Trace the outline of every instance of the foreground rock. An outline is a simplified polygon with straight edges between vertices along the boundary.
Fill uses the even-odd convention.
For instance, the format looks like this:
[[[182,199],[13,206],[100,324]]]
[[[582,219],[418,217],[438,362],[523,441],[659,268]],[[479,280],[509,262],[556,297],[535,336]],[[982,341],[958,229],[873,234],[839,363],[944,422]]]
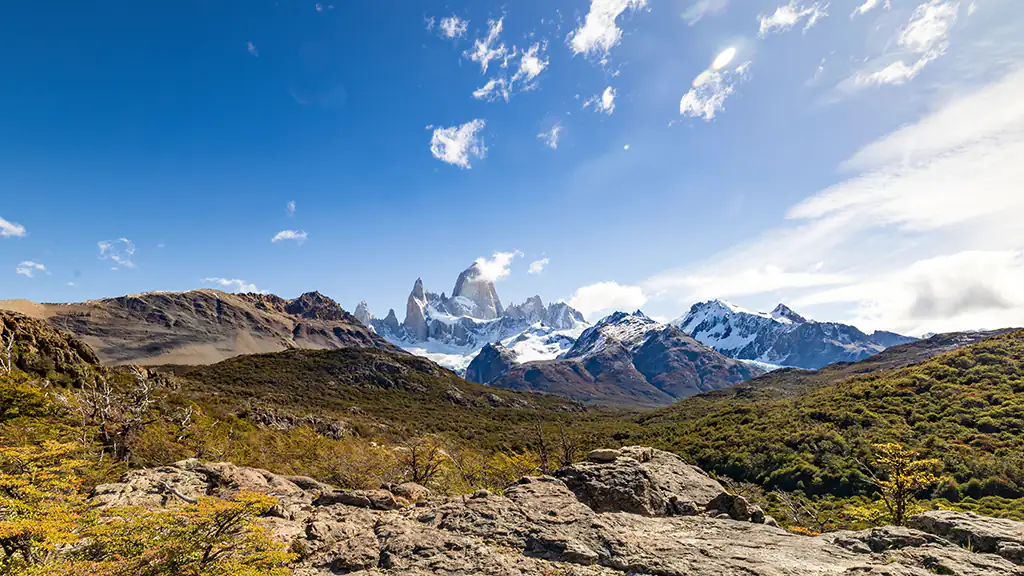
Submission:
[[[296,573],[302,576],[326,576],[334,574],[471,575],[511,576],[532,574],[593,575],[655,574],[669,576],[793,576],[828,575],[923,576],[937,573],[964,576],[1024,576],[1024,570],[998,555],[965,549],[941,536],[907,528],[888,527],[858,532],[842,532],[813,537],[799,536],[766,524],[719,516],[717,505],[737,506],[737,496],[726,496],[715,481],[667,452],[634,447],[594,454],[599,462],[580,463],[559,471],[559,477],[528,477],[508,487],[501,497],[483,490],[471,496],[433,498],[419,486],[399,486],[373,491],[340,491],[306,478],[281,476],[226,464],[205,464],[192,460],[161,468],[130,472],[121,483],[98,487],[93,500],[100,505],[180,505],[182,500],[208,494],[227,496],[239,490],[263,490],[282,500],[265,520],[274,534],[301,550],[303,559]],[[672,502],[693,503],[692,515],[682,515]],[[407,505],[414,491],[419,503]]]
[[[971,513],[965,513],[942,510],[925,512],[911,519],[910,524],[914,528],[938,535],[960,545],[979,552],[994,553],[1019,565],[1024,565],[1024,524],[1009,520],[986,517]]]

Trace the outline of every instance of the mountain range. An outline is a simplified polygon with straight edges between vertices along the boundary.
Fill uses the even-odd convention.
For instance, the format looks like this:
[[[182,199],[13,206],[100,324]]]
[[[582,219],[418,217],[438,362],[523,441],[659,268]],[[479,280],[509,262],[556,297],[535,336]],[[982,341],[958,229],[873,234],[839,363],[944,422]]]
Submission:
[[[562,301],[545,305],[540,296],[531,297],[521,304],[503,307],[493,281],[487,278],[478,264],[474,263],[458,275],[451,297],[426,290],[421,279],[417,279],[407,300],[405,318],[400,323],[393,308],[383,319],[373,317],[364,301],[356,307],[355,316],[382,337],[412,353],[426,357],[463,375],[470,362],[486,344],[501,343],[512,351],[520,362],[553,359],[569,349],[588,325],[582,314]]]
[[[566,302],[546,303],[537,295],[519,304],[503,305],[493,281],[476,262],[459,274],[450,296],[429,291],[418,278],[406,302],[405,318],[400,322],[393,308],[384,318],[373,317],[364,301],[350,315],[335,301],[315,291],[290,299],[264,294],[231,294],[213,290],[154,292],[68,304],[38,304],[26,301],[0,301],[0,308],[20,312],[78,336],[93,349],[103,364],[184,365],[210,364],[237,356],[299,349],[374,348],[423,356],[471,381],[500,388],[556,394],[581,401],[634,406],[660,406],[700,393],[729,387],[781,366],[814,369],[837,362],[855,362],[914,339],[887,332],[864,333],[852,326],[809,320],[781,304],[771,313],[750,312],[718,300],[694,305],[686,316],[664,325],[640,312],[615,312],[592,325]]]
[[[833,322],[819,322],[805,318],[783,304],[779,304],[771,313],[752,312],[719,299],[695,304],[685,316],[671,322],[704,344],[730,357],[778,366],[818,369],[835,362],[856,362],[878,353],[888,347],[910,342],[916,339],[890,332],[876,331],[869,335],[852,326]]]

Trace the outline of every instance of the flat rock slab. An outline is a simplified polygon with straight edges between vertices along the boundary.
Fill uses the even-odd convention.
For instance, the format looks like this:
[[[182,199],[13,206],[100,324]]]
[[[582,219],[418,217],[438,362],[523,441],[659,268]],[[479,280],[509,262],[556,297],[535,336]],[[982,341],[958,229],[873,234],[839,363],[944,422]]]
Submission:
[[[1019,565],[1024,565],[1024,524],[1010,520],[987,517],[968,512],[960,512],[944,510],[924,512],[910,520],[910,526],[941,536],[966,548],[980,552],[997,554]]]

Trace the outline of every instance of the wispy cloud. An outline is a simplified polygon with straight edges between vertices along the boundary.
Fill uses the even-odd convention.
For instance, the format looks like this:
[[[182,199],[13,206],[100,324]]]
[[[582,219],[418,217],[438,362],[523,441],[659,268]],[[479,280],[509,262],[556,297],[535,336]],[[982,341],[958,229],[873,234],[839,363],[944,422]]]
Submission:
[[[538,139],[542,140],[547,147],[553,149],[557,149],[560,138],[564,128],[560,122],[554,123],[550,129],[537,135]]]
[[[683,12],[682,17],[688,25],[692,26],[701,20],[706,16],[715,14],[724,11],[729,4],[729,0],[698,0],[692,4]]]
[[[593,107],[595,111],[609,115],[613,113],[615,108],[616,90],[609,85],[600,95],[596,95],[584,102],[584,108]]]
[[[126,238],[118,238],[120,239],[102,241],[98,242],[99,253],[99,259],[104,260],[109,260],[120,266],[128,268],[135,268],[136,266],[132,260],[136,250],[133,242]]]
[[[728,67],[735,53],[732,48],[732,53],[724,52],[717,57],[711,67],[697,75],[692,82],[691,89],[680,99],[680,114],[687,117],[702,118],[707,121],[712,120],[718,112],[724,110],[724,105],[727,98],[734,93],[736,85],[748,79],[750,63],[749,61],[732,68]]]
[[[490,258],[480,257],[475,261],[480,277],[493,282],[504,278],[510,275],[511,271],[510,267],[514,259],[523,255],[520,251],[516,250],[509,252],[495,252]]]
[[[772,33],[786,32],[797,24],[806,19],[806,23],[804,27],[805,32],[811,28],[828,15],[827,10],[828,6],[816,2],[809,6],[803,6],[795,0],[791,0],[789,3],[778,7],[772,15],[760,15],[759,20],[759,37],[763,38]]]
[[[874,72],[862,72],[857,74],[856,82],[863,85],[880,84],[902,84],[914,78],[928,64],[946,53],[949,45],[948,34],[956,23],[959,9],[959,1],[932,0],[916,7],[907,25],[900,33],[897,39],[897,45],[907,54],[917,59],[909,62],[905,59],[901,58]]]
[[[268,294],[268,291],[259,289],[255,284],[239,279],[229,279],[217,277],[205,278],[200,281],[202,284],[215,285],[232,292],[239,293],[247,293]]]
[[[612,281],[607,282],[600,282],[577,289],[569,300],[569,305],[577,310],[590,320],[595,320],[605,313],[617,310],[632,310],[640,308],[649,300],[641,286],[622,285]]]
[[[299,245],[305,242],[308,236],[306,232],[297,230],[282,230],[275,235],[271,240],[271,242],[276,243],[289,240],[296,241]]]
[[[647,5],[646,0],[591,0],[590,7],[583,23],[580,27],[570,33],[568,37],[569,44],[574,53],[589,56],[597,55],[603,59],[607,58],[611,49],[618,45],[622,37],[622,30],[617,26],[616,21],[626,10],[636,10]]]
[[[253,42],[249,41],[246,45],[248,53],[254,57],[258,57],[259,53],[257,48]]]
[[[48,273],[45,265],[31,261],[24,261],[16,267],[16,273],[30,278],[34,277],[36,273],[42,272],[43,273]]]
[[[26,234],[26,229],[22,225],[8,221],[0,217],[0,237],[24,237]]]
[[[294,216],[296,209],[296,203],[293,199],[286,204],[286,212],[288,216]]]
[[[509,52],[504,43],[499,40],[502,32],[504,17],[499,20],[488,20],[488,32],[486,37],[477,39],[474,43],[473,49],[465,52],[463,56],[480,65],[482,74],[486,74],[492,61],[500,61],[502,67],[507,67],[507,59]]]
[[[702,298],[737,296],[792,300],[795,305],[827,307],[830,315],[867,329],[881,328],[912,333],[1024,324],[1024,252],[1024,227],[1020,227],[1019,214],[1024,213],[1024,198],[1019,187],[1024,178],[1024,121],[1024,70],[1018,70],[976,92],[957,97],[923,118],[864,147],[841,166],[850,177],[790,207],[786,223],[693,266],[656,275],[643,284],[645,291],[657,299],[668,299],[686,305]]]
[[[518,67],[516,73],[509,78],[504,71],[489,79],[485,85],[473,92],[473,96],[477,99],[494,101],[500,99],[508,102],[515,93],[533,90],[537,85],[537,78],[548,65],[549,61],[545,53],[547,46],[547,42],[537,42],[521,53],[514,47],[507,55],[503,63],[502,69],[508,68],[508,60],[515,60],[518,56]]]
[[[435,158],[447,163],[466,169],[471,168],[470,158],[483,159],[486,155],[486,150],[481,133],[485,126],[485,119],[475,119],[460,126],[446,127],[439,127],[434,129],[431,141],[431,152]]]
[[[550,258],[545,257],[538,260],[531,262],[528,269],[529,274],[537,275],[541,274],[550,262]]]
[[[883,0],[866,0],[851,13],[851,18],[856,16],[865,14],[883,3]],[[884,0],[884,5],[885,9],[891,9],[891,4],[890,0]]]

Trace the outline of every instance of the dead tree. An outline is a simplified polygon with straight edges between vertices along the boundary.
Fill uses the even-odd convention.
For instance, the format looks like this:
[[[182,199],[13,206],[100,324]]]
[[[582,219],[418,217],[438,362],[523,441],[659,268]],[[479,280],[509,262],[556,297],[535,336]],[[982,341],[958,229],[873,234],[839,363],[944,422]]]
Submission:
[[[549,457],[547,445],[545,440],[542,422],[539,414],[535,413],[537,434],[538,438],[538,448],[541,465],[541,470],[543,474],[547,475],[551,473]]]
[[[4,333],[4,340],[2,343],[3,349],[0,355],[0,372],[7,374],[13,373],[13,363],[14,359],[13,354],[13,350],[15,342],[13,330],[8,329]]]

